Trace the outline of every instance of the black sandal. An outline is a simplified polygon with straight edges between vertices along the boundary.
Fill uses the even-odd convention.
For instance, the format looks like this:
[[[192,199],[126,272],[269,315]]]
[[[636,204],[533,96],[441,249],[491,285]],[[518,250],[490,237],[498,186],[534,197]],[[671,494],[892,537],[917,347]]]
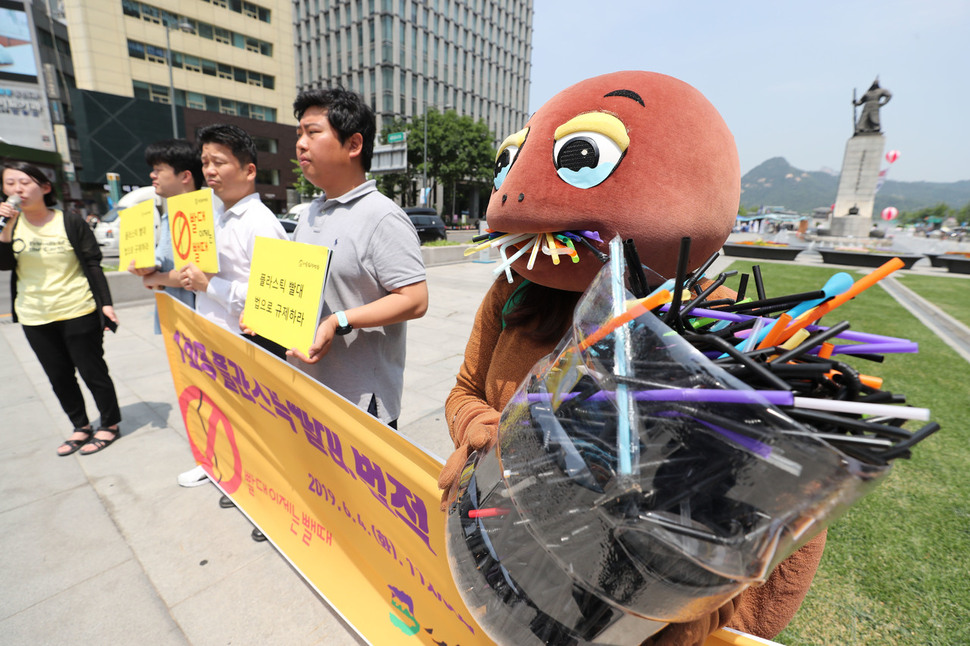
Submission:
[[[90,440],[94,431],[89,427],[87,428],[75,428],[73,433],[86,433],[86,438],[79,440],[67,440],[61,444],[58,448],[67,447],[70,449],[66,452],[57,451],[57,456],[67,456],[71,455],[77,451]]]
[[[108,447],[109,446],[120,437],[120,428],[110,429],[111,428],[100,427],[96,432],[106,431],[105,432],[113,433],[113,437],[109,439],[100,439],[93,436],[85,443],[85,446],[90,445],[94,447],[93,450],[87,451],[81,450],[80,455],[90,455],[98,452]]]

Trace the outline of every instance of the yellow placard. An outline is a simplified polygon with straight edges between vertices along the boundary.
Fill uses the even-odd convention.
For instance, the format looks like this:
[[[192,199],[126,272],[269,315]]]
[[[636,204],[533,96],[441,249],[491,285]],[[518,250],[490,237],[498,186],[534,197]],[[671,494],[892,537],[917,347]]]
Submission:
[[[262,531],[298,572],[369,644],[476,645],[494,644],[460,597],[448,564],[445,542],[445,514],[439,511],[437,479],[442,463],[387,426],[300,371],[253,344],[202,317],[164,292],[156,293],[156,303],[175,388],[193,456],[210,477]],[[764,642],[720,629],[705,642],[705,646],[753,646]]]
[[[243,318],[247,327],[288,349],[295,348],[308,355],[317,327],[331,252],[328,247],[258,236],[255,240]]]
[[[119,212],[119,270],[127,270],[133,259],[137,268],[150,268],[155,266],[155,212],[153,199],[148,199]]]
[[[205,273],[218,273],[219,268],[214,229],[214,214],[211,188],[204,188],[199,190],[168,198],[167,203],[175,268],[180,269],[191,261]]]

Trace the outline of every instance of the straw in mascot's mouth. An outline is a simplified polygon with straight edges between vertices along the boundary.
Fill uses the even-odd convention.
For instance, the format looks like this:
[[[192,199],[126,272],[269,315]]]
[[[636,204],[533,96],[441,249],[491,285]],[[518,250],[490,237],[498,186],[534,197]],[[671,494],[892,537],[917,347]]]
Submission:
[[[471,241],[480,244],[467,250],[465,256],[493,248],[498,248],[503,261],[492,271],[496,276],[504,272],[509,282],[513,281],[511,270],[512,264],[530,252],[527,268],[532,271],[540,251],[551,259],[553,265],[560,265],[560,256],[567,256],[573,264],[580,262],[580,256],[576,248],[577,244],[584,246],[600,260],[605,263],[609,257],[593,245],[591,241],[602,243],[603,241],[598,232],[589,230],[527,233],[504,233],[490,230],[485,234],[475,237]],[[507,255],[510,247],[516,248],[513,254]]]

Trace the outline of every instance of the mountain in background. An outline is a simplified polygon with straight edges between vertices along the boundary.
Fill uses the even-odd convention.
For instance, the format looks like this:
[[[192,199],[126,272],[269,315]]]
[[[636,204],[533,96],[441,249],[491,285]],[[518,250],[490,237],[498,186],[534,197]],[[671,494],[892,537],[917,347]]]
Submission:
[[[839,175],[826,171],[805,171],[794,168],[782,156],[767,160],[741,177],[741,204],[750,211],[764,205],[779,206],[804,214],[810,214],[815,208],[830,207],[835,202],[839,179]],[[953,209],[960,209],[970,201],[970,180],[947,183],[921,182],[902,182],[888,179],[876,194],[874,214],[878,214],[885,207],[894,206],[901,212],[911,212],[943,202]]]

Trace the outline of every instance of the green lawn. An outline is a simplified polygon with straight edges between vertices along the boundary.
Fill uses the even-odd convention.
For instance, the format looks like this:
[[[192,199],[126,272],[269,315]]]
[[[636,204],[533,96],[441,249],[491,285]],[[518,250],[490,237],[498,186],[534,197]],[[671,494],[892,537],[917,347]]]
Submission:
[[[899,282],[916,292],[965,325],[970,326],[970,279],[957,276],[935,276],[911,274],[898,278]]]
[[[887,355],[884,364],[853,360],[857,370],[884,378],[884,389],[907,396],[908,403],[929,409],[943,429],[916,447],[911,460],[898,460],[889,476],[868,496],[831,526],[825,554],[811,591],[794,621],[776,640],[787,645],[933,645],[970,644],[970,479],[967,468],[970,451],[970,364],[958,357],[877,285],[828,315],[822,323],[829,325],[848,319],[853,329],[917,340],[921,351],[915,355]],[[778,263],[760,263],[768,297],[818,289],[837,269]],[[970,287],[970,283],[956,279],[957,287],[936,283],[946,278],[909,276],[901,281],[927,298],[950,300],[947,290]],[[735,261],[730,268],[750,273],[751,262]],[[966,321],[967,309],[953,315]],[[859,278],[870,270],[849,272]],[[737,277],[730,279],[727,286],[737,287]]]

